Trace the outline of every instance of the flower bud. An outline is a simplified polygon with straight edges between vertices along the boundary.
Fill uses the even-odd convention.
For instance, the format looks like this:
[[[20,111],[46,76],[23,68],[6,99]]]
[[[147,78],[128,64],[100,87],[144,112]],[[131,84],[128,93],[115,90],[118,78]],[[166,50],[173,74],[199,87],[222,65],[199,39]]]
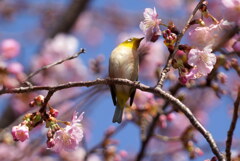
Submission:
[[[55,143],[54,138],[53,140],[52,138],[48,140],[47,143],[47,147],[50,148],[54,147]]]
[[[50,107],[50,112],[51,116],[52,116],[56,118],[58,116],[59,112],[57,109],[51,108]]]
[[[36,105],[41,106],[43,104],[44,100],[44,96],[42,95],[40,95],[36,97],[35,96],[34,100],[36,104]]]

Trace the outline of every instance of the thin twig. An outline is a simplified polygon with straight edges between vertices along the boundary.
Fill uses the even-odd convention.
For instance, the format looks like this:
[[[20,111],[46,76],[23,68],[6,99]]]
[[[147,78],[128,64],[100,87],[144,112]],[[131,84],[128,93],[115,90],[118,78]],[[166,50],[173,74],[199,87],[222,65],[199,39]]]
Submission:
[[[28,75],[28,77],[24,80],[23,84],[24,83],[28,81],[34,76],[42,71],[50,68],[63,63],[63,62],[77,58],[80,54],[85,53],[85,49],[81,48],[79,52],[71,56],[64,59],[59,60],[55,62],[42,67]]]
[[[215,154],[219,161],[224,161],[224,159],[217,146],[212,136],[203,126],[197,119],[186,105],[183,104],[180,100],[176,98],[172,95],[160,88],[154,88],[135,81],[135,82],[125,79],[116,78],[112,79],[110,78],[106,78],[108,79],[98,79],[94,81],[89,81],[83,82],[85,81],[77,82],[70,82],[65,84],[61,84],[56,86],[37,86],[23,87],[11,89],[4,89],[0,91],[0,96],[1,94],[14,93],[23,93],[42,90],[55,91],[71,88],[76,87],[84,87],[82,86],[88,87],[101,84],[119,84],[134,87],[143,91],[149,92],[157,95],[164,98],[165,99],[170,102],[174,105],[188,118],[190,122],[204,137],[209,144],[211,148],[213,153]]]
[[[233,135],[237,122],[238,116],[238,112],[240,111],[238,111],[240,103],[240,85],[238,89],[238,94],[235,102],[234,103],[234,109],[231,123],[230,127],[228,131],[226,143],[226,147],[225,151],[226,153],[226,157],[227,161],[231,161],[231,148]]]
[[[42,106],[39,111],[39,112],[43,113],[41,112],[46,112],[46,110],[48,103],[50,99],[53,95],[55,91],[56,90],[49,90],[47,95],[44,99],[43,105]]]
[[[173,142],[177,141],[181,141],[181,137],[177,136],[175,137],[171,137],[158,134],[155,134],[154,136],[159,139],[166,142],[172,141]]]
[[[97,144],[91,149],[87,152],[84,158],[84,161],[87,161],[88,157],[98,149],[100,148],[104,148],[104,143],[105,145],[106,140],[117,134],[119,132],[126,126],[128,122],[126,121],[125,121],[119,125],[114,131],[115,132],[113,132],[109,134],[105,134],[104,138]]]
[[[174,51],[172,52],[170,52],[167,62],[165,66],[160,74],[160,76],[159,80],[157,84],[158,87],[162,88],[164,80],[165,80],[167,74],[170,70],[171,65],[172,61],[173,58],[178,49],[180,43],[182,38],[187,30],[190,26],[190,22],[191,22],[194,16],[205,0],[200,0],[200,1],[190,16],[185,26],[182,30],[181,33],[178,34],[176,42],[174,46]]]

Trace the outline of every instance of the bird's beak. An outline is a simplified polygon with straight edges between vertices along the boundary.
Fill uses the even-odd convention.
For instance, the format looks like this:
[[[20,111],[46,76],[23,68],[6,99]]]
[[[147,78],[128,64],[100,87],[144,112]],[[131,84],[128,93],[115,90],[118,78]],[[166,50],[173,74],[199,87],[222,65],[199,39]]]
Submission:
[[[140,42],[146,37],[143,37],[139,39],[140,41]]]
[[[140,45],[140,42],[146,37],[141,37],[143,38],[139,38],[137,41]]]

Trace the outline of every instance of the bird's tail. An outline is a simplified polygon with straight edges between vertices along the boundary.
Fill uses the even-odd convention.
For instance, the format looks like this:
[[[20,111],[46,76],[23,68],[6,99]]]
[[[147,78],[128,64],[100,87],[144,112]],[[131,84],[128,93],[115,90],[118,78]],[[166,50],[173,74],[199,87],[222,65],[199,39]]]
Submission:
[[[112,122],[115,123],[115,122],[120,123],[121,123],[122,119],[122,118],[124,107],[121,107],[117,105],[115,111]]]
[[[115,122],[120,123],[121,123],[122,119],[123,111],[126,103],[129,97],[129,96],[125,93],[118,92],[116,96],[117,100],[116,103],[116,107],[112,122],[115,123]]]

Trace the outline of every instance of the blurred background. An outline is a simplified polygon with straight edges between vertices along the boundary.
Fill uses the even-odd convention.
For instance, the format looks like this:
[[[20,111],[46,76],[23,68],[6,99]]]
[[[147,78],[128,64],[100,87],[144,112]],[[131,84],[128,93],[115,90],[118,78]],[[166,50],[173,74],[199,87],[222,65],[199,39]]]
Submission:
[[[156,8],[160,19],[166,24],[171,20],[181,30],[198,2],[193,0],[58,0],[0,0],[0,39],[1,49],[0,66],[11,65],[19,70],[21,74],[16,75],[12,74],[4,81],[6,87],[15,87],[19,85],[19,80],[24,80],[27,75],[43,66],[72,55],[83,48],[87,51],[75,59],[41,72],[30,80],[33,85],[55,85],[72,81],[79,81],[94,80],[98,78],[104,78],[108,76],[108,61],[112,50],[119,43],[133,36],[142,38],[143,34],[139,28],[139,24],[143,19],[144,8]],[[55,108],[59,110],[59,120],[70,120],[74,110],[85,113],[83,122],[84,132],[84,139],[77,151],[73,152],[65,152],[58,154],[46,149],[46,128],[39,126],[31,131],[29,140],[23,143],[15,143],[11,141],[10,131],[12,126],[18,124],[25,113],[36,110],[28,106],[29,102],[39,94],[46,95],[43,91],[23,94],[1,95],[0,100],[0,126],[1,130],[0,160],[6,161],[17,160],[42,160],[77,160],[81,160],[113,130],[115,135],[107,139],[109,141],[105,147],[100,145],[97,151],[92,152],[86,160],[106,160],[106,155],[112,155],[114,160],[134,160],[141,146],[141,138],[156,112],[156,109],[166,104],[165,100],[137,90],[134,107],[128,107],[125,111],[123,124],[112,124],[112,118],[115,108],[112,102],[108,86],[101,85],[89,88],[74,88],[61,91],[54,94],[49,103]],[[231,119],[233,103],[235,99],[239,82],[239,77],[235,71],[220,67],[213,81],[214,86],[221,86],[221,90],[215,90],[211,87],[194,88],[184,87],[178,84],[178,72],[172,69],[164,86],[165,91],[177,87],[176,96],[189,106],[196,116],[212,134],[221,150],[224,151],[226,137]],[[190,124],[183,114],[174,109],[169,115],[160,117],[155,129],[156,133],[172,137],[179,136],[185,132],[186,135],[194,135],[193,143],[194,151],[189,150],[180,140],[166,141],[154,137],[148,146],[144,160],[169,161],[183,161],[190,160],[201,161],[205,159],[210,159],[213,155],[205,139],[198,132],[187,131]],[[153,87],[158,79],[158,73],[165,64],[169,53],[161,37],[157,42],[148,44],[143,53],[140,66],[139,81]],[[208,9],[219,20],[224,18],[230,21],[239,21],[239,10],[225,3],[225,1],[209,0]],[[17,54],[11,57],[4,56],[4,44],[7,40],[11,42],[17,51]],[[232,45],[238,38],[234,37],[215,54],[219,55],[233,51]],[[234,138],[233,155],[238,155],[240,134],[240,126],[237,126]],[[182,43],[189,43],[187,33]],[[203,78],[194,82],[196,84],[202,82],[207,78]],[[175,108],[167,104],[167,109],[171,110]],[[221,82],[224,76],[228,79]]]

